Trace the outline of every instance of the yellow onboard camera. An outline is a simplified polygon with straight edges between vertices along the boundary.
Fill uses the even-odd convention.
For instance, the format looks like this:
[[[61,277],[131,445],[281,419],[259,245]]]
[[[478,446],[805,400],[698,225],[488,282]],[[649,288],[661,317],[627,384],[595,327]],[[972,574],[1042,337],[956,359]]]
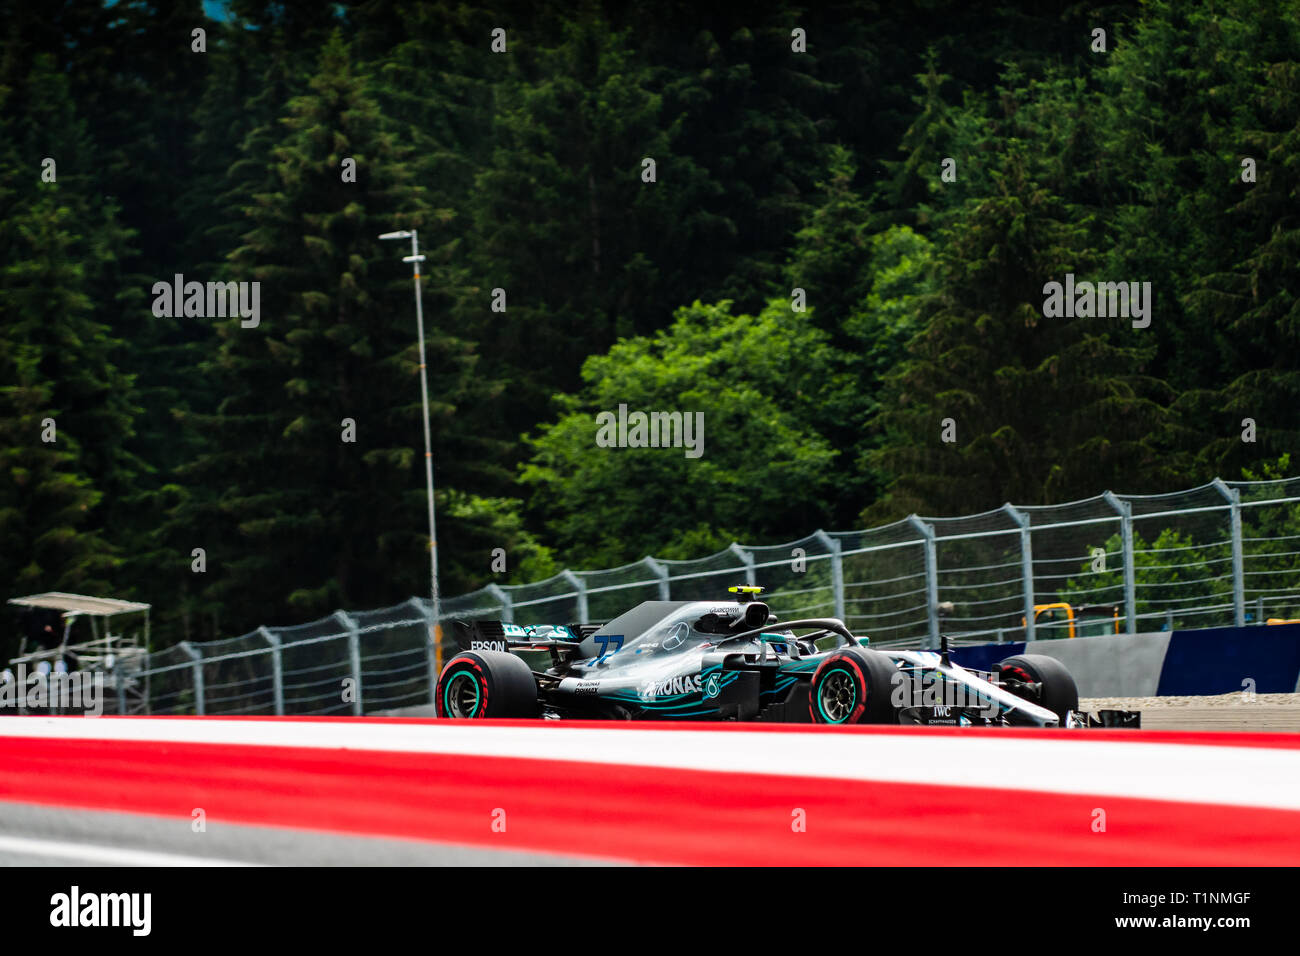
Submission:
[[[762,593],[765,589],[761,586],[733,586],[728,588],[728,592],[739,595],[740,602],[744,603],[753,599]]]

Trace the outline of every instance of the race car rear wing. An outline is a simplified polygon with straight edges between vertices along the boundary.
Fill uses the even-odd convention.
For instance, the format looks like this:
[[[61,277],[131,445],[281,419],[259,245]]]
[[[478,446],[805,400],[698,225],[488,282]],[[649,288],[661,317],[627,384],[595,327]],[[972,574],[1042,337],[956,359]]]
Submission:
[[[571,654],[577,651],[583,638],[598,629],[599,625],[530,625],[524,626],[502,621],[454,621],[453,635],[459,649],[467,651],[496,651],[501,652],[539,650],[549,650],[557,658],[567,652]]]

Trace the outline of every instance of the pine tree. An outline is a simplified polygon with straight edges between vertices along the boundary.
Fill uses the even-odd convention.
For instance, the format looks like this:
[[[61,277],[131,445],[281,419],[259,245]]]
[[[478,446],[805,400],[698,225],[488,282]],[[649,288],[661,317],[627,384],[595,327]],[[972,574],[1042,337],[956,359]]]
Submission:
[[[1258,182],[1239,186],[1245,193],[1233,210],[1233,220],[1250,239],[1250,250],[1229,268],[1206,277],[1191,299],[1194,313],[1211,316],[1223,330],[1225,371],[1237,373],[1218,388],[1189,395],[1184,405],[1189,430],[1199,423],[1202,440],[1209,434],[1201,456],[1207,471],[1235,475],[1239,468],[1258,468],[1297,447],[1300,436],[1300,374],[1295,357],[1300,348],[1300,200],[1300,132],[1300,35],[1296,37],[1295,59],[1268,65],[1261,97],[1261,127],[1244,137],[1245,149],[1258,157]],[[1254,442],[1243,441],[1247,419],[1255,423]]]
[[[423,226],[428,212],[423,189],[413,181],[410,151],[378,111],[367,78],[355,70],[346,45],[336,33],[324,49],[307,93],[292,100],[280,124],[286,136],[263,160],[265,183],[247,198],[244,243],[230,254],[230,279],[261,283],[261,324],[254,329],[218,319],[221,350],[204,372],[217,376],[227,395],[214,416],[191,416],[217,446],[185,472],[195,497],[179,506],[174,523],[190,526],[197,544],[207,547],[210,598],[224,604],[237,627],[322,613],[338,606],[363,606],[391,602],[424,590],[423,469],[410,281],[392,246],[375,237],[394,228]],[[455,415],[473,365],[470,349],[445,332],[437,315],[425,315],[434,433],[440,461],[456,461]],[[356,182],[343,182],[343,159],[356,160]],[[356,442],[343,441],[344,419],[355,421]],[[246,152],[261,141],[250,135]]]
[[[1143,488],[1165,476],[1153,442],[1164,417],[1160,384],[1140,374],[1149,354],[1137,346],[1116,344],[1107,327],[1114,319],[1044,317],[1044,283],[1062,280],[1067,270],[1084,277],[1097,256],[1087,243],[1087,230],[1063,203],[1026,174],[1026,147],[1013,143],[993,176],[998,193],[972,202],[939,242],[940,290],[929,304],[923,328],[909,346],[908,360],[889,377],[887,397],[876,425],[884,432],[883,447],[867,457],[893,479],[882,502],[870,510],[869,519],[909,513],[958,514],[996,507],[1006,501],[1033,505],[1090,496],[1110,487]],[[955,442],[944,442],[944,420],[955,425]]]
[[[474,178],[473,240],[466,251],[474,270],[456,308],[458,316],[482,344],[491,375],[508,381],[501,414],[512,435],[532,425],[553,390],[572,386],[584,356],[609,346],[617,337],[660,326],[690,285],[684,275],[689,256],[705,253],[698,228],[701,191],[708,189],[697,169],[674,153],[675,128],[665,114],[650,71],[635,59],[627,33],[611,32],[594,19],[566,21],[558,44],[539,48],[522,40],[506,66],[512,72],[496,86],[498,120],[490,163]],[[657,183],[643,182],[643,158],[655,160]],[[490,309],[494,288],[505,291],[505,313]],[[537,355],[549,357],[544,368],[536,364]]]
[[[0,271],[0,445],[0,583],[9,595],[48,590],[81,590],[113,594],[110,578],[117,565],[116,550],[97,529],[103,520],[97,509],[103,498],[85,468],[88,451],[78,438],[101,439],[107,436],[87,432],[98,413],[85,402],[110,398],[112,369],[105,362],[106,330],[91,319],[92,307],[75,266],[66,264],[81,244],[68,209],[59,207],[47,190],[45,196],[23,202],[24,212],[11,212],[0,231],[5,265]],[[112,427],[120,422],[100,416],[100,423]],[[9,186],[4,200],[18,201]]]
[[[142,463],[127,449],[136,413],[132,378],[117,367],[123,344],[109,331],[119,312],[113,291],[119,280],[116,256],[130,238],[117,222],[114,204],[103,200],[88,169],[93,151],[69,97],[67,82],[48,56],[40,55],[16,89],[0,86],[0,203],[7,211],[0,225],[0,462],[0,580],[10,590],[84,589],[121,595],[130,589],[115,574],[122,553],[134,545],[125,505],[137,487]],[[61,115],[63,122],[53,127],[42,118]]]
[[[843,460],[856,463],[834,485],[832,510],[836,522],[845,526],[855,521],[863,503],[879,494],[879,477],[860,463],[864,454],[879,442],[868,426],[880,409],[882,379],[903,360],[905,344],[916,331],[914,317],[922,297],[930,292],[930,243],[906,226],[894,226],[873,234],[869,201],[854,188],[856,166],[845,148],[832,148],[827,180],[819,185],[822,199],[795,238],[795,246],[787,271],[790,288],[803,288],[808,295],[809,321],[827,332],[836,350],[835,374],[828,378],[815,422],[817,431],[843,452]]]
[[[958,183],[971,178],[976,156],[960,147],[972,145],[969,140],[958,137],[954,112],[944,99],[943,87],[952,78],[938,72],[936,55],[933,50],[927,52],[925,72],[916,78],[922,91],[912,99],[918,112],[898,143],[903,160],[885,160],[882,164],[891,176],[882,190],[881,202],[897,217],[914,224],[925,226],[934,215],[932,205],[937,203],[942,207],[952,207],[963,191],[954,184],[942,182],[942,161],[950,158],[957,161]]]
[[[850,313],[865,297],[870,286],[871,236],[871,215],[868,201],[853,184],[858,169],[847,149],[834,146],[830,151],[826,179],[817,184],[821,199],[794,237],[795,243],[786,271],[788,285],[805,289],[815,321],[829,331],[842,330]]]

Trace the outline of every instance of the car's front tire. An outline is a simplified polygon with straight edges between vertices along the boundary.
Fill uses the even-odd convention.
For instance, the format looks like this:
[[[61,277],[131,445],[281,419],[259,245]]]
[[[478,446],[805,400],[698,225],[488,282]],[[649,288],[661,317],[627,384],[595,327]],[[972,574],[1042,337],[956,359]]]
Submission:
[[[435,703],[437,716],[461,719],[510,718],[530,718],[540,716],[536,681],[526,662],[510,653],[493,651],[463,651],[456,654],[444,667],[437,682]]]
[[[1079,709],[1079,697],[1077,687],[1072,676],[1064,664],[1054,658],[1044,655],[1024,654],[1007,658],[998,664],[999,679],[1008,683],[1008,689],[1017,695],[1056,713],[1062,727],[1066,726],[1068,713]],[[1031,693],[1025,685],[1040,684],[1037,694]]]
[[[815,673],[810,686],[809,705],[812,721],[816,723],[842,724],[851,723],[884,724],[897,722],[897,715],[891,697],[897,669],[887,656],[862,647],[847,647],[834,652],[823,661]]]

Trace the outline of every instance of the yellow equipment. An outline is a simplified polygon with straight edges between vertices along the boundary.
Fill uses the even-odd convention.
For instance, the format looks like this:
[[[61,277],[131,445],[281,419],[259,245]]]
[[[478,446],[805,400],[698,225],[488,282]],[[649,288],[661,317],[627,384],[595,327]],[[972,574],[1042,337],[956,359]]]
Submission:
[[[1035,636],[1039,639],[1048,639],[1056,637],[1096,636],[1106,634],[1119,634],[1121,630],[1118,605],[1085,605],[1076,607],[1064,602],[1035,605]],[[1025,620],[1022,615],[1021,626],[1025,626]]]

